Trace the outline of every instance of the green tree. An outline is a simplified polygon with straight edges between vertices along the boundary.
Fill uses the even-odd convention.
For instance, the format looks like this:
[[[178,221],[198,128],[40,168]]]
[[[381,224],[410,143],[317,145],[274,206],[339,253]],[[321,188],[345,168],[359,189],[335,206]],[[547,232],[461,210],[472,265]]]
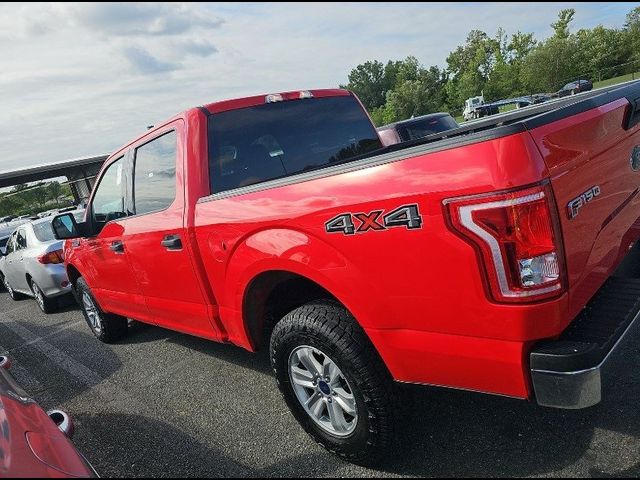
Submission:
[[[581,67],[580,75],[590,78],[594,81],[617,76],[625,72],[620,70],[619,66],[629,61],[629,53],[625,46],[624,32],[622,30],[606,28],[601,25],[591,29],[581,29],[576,34],[577,51],[575,60]]]
[[[523,33],[519,31],[511,36],[511,40],[507,48],[509,53],[509,59],[511,63],[521,63],[526,56],[536,47],[537,42],[532,33]]]
[[[54,182],[50,182],[48,186],[47,186],[49,198],[55,201],[57,206],[58,204],[59,206],[59,200],[63,192],[63,188],[62,187],[58,181],[52,181]]]
[[[446,71],[448,79],[446,86],[446,94],[452,109],[460,112],[464,103],[467,98],[480,95],[484,88],[494,67],[496,58],[495,53],[500,47],[496,45],[496,40],[489,38],[486,33],[478,30],[474,30],[469,33],[465,45],[460,46],[447,57],[447,67]]]
[[[49,199],[49,195],[46,186],[39,186],[29,191],[34,202],[40,207],[44,207]]]
[[[551,26],[555,31],[554,37],[560,39],[568,39],[570,34],[569,30],[569,26],[573,19],[575,15],[575,9],[562,9],[559,13],[557,22],[551,24]]]
[[[640,6],[636,7],[627,14],[626,21],[623,33],[624,45],[631,61],[640,61]],[[635,71],[639,68],[636,66]]]
[[[349,83],[345,86],[341,86],[355,93],[363,103],[367,109],[371,110],[383,106],[386,101],[386,92],[392,89],[395,82],[395,77],[399,62],[395,62],[389,61],[385,66],[381,62],[377,61],[369,61],[359,65],[350,72],[348,76]]]
[[[581,74],[582,65],[577,61],[580,55],[575,37],[564,39],[553,37],[541,44],[527,56],[523,62],[521,73],[521,82],[527,93],[546,92],[556,91],[565,84],[578,78]]]
[[[414,57],[408,57],[399,71],[396,85],[392,91],[388,93],[387,104],[383,112],[383,118],[385,122],[396,121],[439,111],[445,107],[444,91],[445,77],[438,67],[433,66],[427,69],[420,66]]]
[[[22,205],[21,199],[17,195],[13,195],[9,194],[11,195],[6,195],[0,198],[0,216],[6,216],[15,214]]]
[[[524,58],[520,74],[520,80],[524,89],[531,93],[545,91],[549,92],[557,90],[567,83],[576,79],[583,74],[584,65],[576,36],[569,33],[569,26],[575,14],[575,9],[564,9],[559,13],[557,22],[551,24],[555,32],[554,36],[541,43]]]

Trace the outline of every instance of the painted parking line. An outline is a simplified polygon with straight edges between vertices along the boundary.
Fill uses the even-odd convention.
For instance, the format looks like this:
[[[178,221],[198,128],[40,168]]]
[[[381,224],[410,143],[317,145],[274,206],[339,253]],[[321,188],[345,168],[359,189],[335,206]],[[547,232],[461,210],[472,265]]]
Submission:
[[[108,402],[120,399],[124,397],[131,397],[124,390],[103,379],[100,375],[49,343],[43,338],[36,335],[24,326],[13,321],[2,324],[50,360],[55,365],[64,370],[82,383],[88,386],[99,396],[104,400]]]
[[[0,351],[5,351],[3,352],[9,353],[34,344],[35,343],[39,342],[51,337],[59,335],[62,332],[72,328],[75,326],[84,323],[80,320],[78,320],[70,323],[66,322],[61,322],[60,325],[67,324],[63,326],[58,328],[52,332],[46,335],[42,336],[36,336],[35,334],[31,334],[34,338],[31,340],[27,341],[8,350],[4,350],[0,347]],[[10,325],[5,322],[3,325],[5,325],[24,340],[24,338],[12,329]],[[15,319],[11,321],[15,323]],[[54,327],[58,325],[53,325]]]

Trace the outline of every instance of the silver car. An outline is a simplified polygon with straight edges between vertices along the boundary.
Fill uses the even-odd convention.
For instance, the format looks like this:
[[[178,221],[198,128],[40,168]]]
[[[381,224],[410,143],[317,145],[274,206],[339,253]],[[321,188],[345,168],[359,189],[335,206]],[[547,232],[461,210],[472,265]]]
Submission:
[[[43,312],[50,313],[58,306],[57,298],[71,292],[71,286],[64,267],[63,248],[63,242],[54,239],[50,218],[45,218],[19,226],[11,235],[7,243],[5,255],[0,258],[0,274],[5,287],[13,300],[17,300],[25,296],[34,297]]]

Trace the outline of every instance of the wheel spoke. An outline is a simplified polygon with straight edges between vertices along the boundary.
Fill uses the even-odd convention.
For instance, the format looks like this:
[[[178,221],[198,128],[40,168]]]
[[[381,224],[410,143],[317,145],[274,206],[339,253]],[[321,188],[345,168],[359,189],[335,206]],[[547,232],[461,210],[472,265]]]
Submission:
[[[298,357],[300,361],[304,366],[312,375],[317,376],[321,375],[322,369],[321,365],[315,358],[311,349],[303,349],[298,352]]]
[[[322,416],[326,404],[324,400],[321,395],[315,393],[304,403],[310,413],[316,420],[320,420]]]
[[[327,406],[330,421],[332,426],[336,431],[340,433],[344,432],[348,430],[349,426],[344,416],[344,413],[341,407],[334,401],[328,403]]]
[[[329,383],[333,386],[337,382],[339,378],[339,370],[335,363],[325,356],[325,357],[322,369],[323,369],[323,376],[329,379]]]
[[[311,372],[302,369],[298,367],[292,367],[291,371],[292,375],[291,375],[293,383],[302,387],[306,388],[315,389],[315,386],[313,382],[314,378],[313,374]]]
[[[355,416],[356,411],[355,400],[354,396],[342,388],[334,388],[333,392],[337,395],[334,396],[334,402],[336,402],[345,413],[351,416]]]

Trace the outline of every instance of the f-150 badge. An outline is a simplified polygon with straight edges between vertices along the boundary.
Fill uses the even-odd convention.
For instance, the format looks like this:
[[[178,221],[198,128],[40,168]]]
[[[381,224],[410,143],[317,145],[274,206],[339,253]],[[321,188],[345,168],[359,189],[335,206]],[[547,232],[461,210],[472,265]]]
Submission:
[[[601,191],[600,187],[596,185],[590,189],[583,193],[578,197],[570,201],[567,206],[569,219],[574,219],[578,214],[582,206],[590,202],[595,198],[600,195]]]

